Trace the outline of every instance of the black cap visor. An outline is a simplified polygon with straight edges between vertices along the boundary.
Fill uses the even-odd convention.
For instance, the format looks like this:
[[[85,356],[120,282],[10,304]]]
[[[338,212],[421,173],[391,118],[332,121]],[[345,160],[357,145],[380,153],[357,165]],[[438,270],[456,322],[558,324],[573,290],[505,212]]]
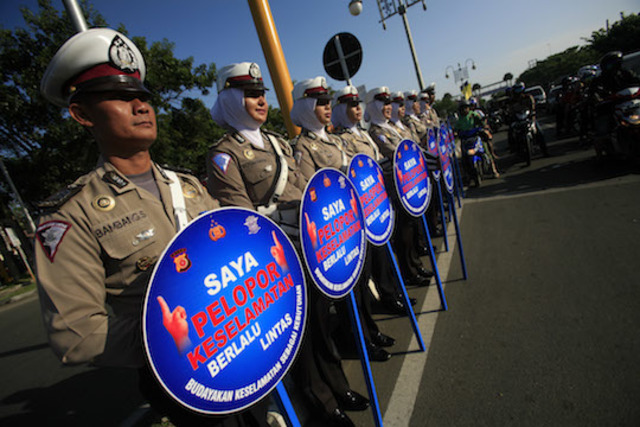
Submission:
[[[142,95],[147,99],[151,96],[151,92],[145,87],[141,80],[135,77],[126,75],[113,75],[111,76],[107,76],[95,78],[82,83],[70,89],[70,101],[75,98],[84,94],[106,92],[116,92],[137,93]]]

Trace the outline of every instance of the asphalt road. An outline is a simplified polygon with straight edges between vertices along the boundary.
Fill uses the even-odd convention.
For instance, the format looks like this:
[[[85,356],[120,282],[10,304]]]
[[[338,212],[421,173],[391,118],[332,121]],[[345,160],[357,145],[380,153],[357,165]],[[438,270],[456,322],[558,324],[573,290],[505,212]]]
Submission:
[[[640,290],[636,269],[640,247],[640,177],[636,170],[615,163],[597,166],[592,150],[580,148],[576,138],[554,141],[552,123],[543,122],[552,158],[535,157],[530,168],[505,151],[504,131],[496,135],[502,177],[484,181],[480,188],[469,189],[463,202],[460,225],[469,277],[463,281],[458,250],[454,251],[455,229],[450,222],[448,236],[451,251],[437,253],[449,310],[443,312],[435,287],[409,289],[410,295],[418,298],[417,315],[427,352],[420,352],[407,317],[376,314],[381,329],[398,339],[391,361],[371,365],[386,426],[640,426],[640,337],[638,333]],[[125,371],[84,368],[62,368],[47,346],[35,298],[0,308],[0,425],[125,426],[137,418],[142,400],[137,391],[136,378]],[[353,388],[366,394],[359,362],[351,360],[344,362]],[[358,426],[374,426],[371,411],[349,413]],[[443,239],[433,239],[438,248],[443,248]]]

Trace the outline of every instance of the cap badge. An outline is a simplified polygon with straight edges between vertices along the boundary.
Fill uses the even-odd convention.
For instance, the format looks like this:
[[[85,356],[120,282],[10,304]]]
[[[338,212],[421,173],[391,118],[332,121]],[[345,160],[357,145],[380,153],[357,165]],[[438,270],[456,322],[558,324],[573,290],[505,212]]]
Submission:
[[[247,158],[249,160],[253,160],[255,157],[255,153],[250,149],[245,149],[243,153],[246,159]]]
[[[116,203],[113,197],[108,196],[104,195],[98,195],[92,202],[92,206],[97,210],[102,212],[106,212],[111,211],[115,207]]]
[[[328,86],[325,79],[323,79],[325,78],[321,79],[321,87],[326,90],[328,89]]]
[[[251,64],[249,68],[249,75],[253,78],[261,78],[261,73],[259,67],[256,63],[251,63]]]
[[[109,57],[111,62],[119,69],[128,73],[132,73],[138,70],[139,68],[134,52],[123,39],[116,35],[112,41],[109,50]]]

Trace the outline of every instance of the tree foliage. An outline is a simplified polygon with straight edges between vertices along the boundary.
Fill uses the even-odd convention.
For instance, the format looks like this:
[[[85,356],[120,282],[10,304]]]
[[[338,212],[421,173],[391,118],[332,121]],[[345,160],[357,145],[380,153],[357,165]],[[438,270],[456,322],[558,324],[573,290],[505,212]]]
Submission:
[[[40,80],[49,62],[59,47],[75,33],[66,12],[57,10],[49,0],[38,0],[38,11],[34,12],[26,8],[21,9],[26,24],[25,28],[0,29],[0,71],[2,78],[0,89],[0,151],[24,200],[32,202],[40,200],[57,191],[94,167],[99,154],[91,135],[68,116],[64,110],[49,103],[40,93]],[[157,110],[158,139],[152,148],[154,159],[159,163],[189,169],[201,176],[205,167],[204,156],[210,145],[223,134],[223,130],[214,124],[205,105],[197,96],[206,95],[215,81],[216,69],[214,64],[194,65],[194,58],[178,59],[173,54],[174,45],[165,39],[148,44],[144,37],[130,37],[142,52],[147,66],[146,86],[154,93],[151,102]],[[104,27],[108,25],[87,0],[83,0],[81,4],[88,27]],[[116,29],[128,36],[126,29],[122,26]]]

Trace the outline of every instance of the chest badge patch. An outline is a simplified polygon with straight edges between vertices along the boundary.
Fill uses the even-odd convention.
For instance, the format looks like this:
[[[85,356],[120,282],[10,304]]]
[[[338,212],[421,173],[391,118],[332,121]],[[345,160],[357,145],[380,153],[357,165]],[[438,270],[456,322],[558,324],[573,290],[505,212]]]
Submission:
[[[91,204],[93,208],[99,211],[103,212],[107,212],[112,210],[116,205],[115,199],[113,197],[105,195],[99,195],[93,200]]]
[[[191,199],[195,198],[197,194],[197,190],[196,189],[192,184],[186,182],[182,182],[182,191],[185,198],[187,198]]]
[[[255,158],[255,154],[253,150],[249,149],[245,149],[243,153],[246,159],[247,158],[248,160],[252,160]]]
[[[43,250],[48,259],[49,259],[52,263],[62,240],[72,225],[66,222],[54,220],[45,222],[39,225],[36,231],[36,238],[40,243]]]

